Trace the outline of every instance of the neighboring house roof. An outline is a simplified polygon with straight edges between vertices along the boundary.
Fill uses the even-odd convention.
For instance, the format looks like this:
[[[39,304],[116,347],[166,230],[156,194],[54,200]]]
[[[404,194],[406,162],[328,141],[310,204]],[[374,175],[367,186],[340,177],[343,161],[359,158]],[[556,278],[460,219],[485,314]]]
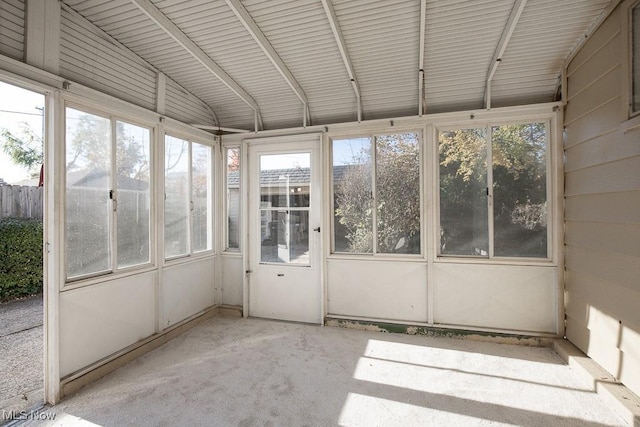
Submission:
[[[285,182],[279,177],[285,177],[288,175],[290,184],[303,184],[307,185],[310,181],[310,168],[293,168],[289,169],[276,169],[263,171],[261,172],[260,181],[261,186],[279,185]],[[333,167],[333,176],[334,182],[340,182],[346,172],[353,165],[338,165]],[[228,173],[227,178],[227,186],[231,188],[235,188],[239,187],[239,171],[233,171]]]
[[[68,172],[66,176],[66,186],[69,187],[100,188],[106,188],[110,186],[109,179],[109,173],[103,169],[94,168],[88,169]],[[118,189],[129,190],[146,191],[149,187],[148,183],[125,176],[119,176],[117,180],[118,185]]]

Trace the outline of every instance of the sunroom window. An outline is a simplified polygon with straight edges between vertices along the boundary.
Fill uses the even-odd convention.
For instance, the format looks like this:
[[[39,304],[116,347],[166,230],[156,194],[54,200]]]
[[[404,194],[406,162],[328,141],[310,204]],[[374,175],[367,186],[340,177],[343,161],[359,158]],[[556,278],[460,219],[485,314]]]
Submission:
[[[174,258],[211,250],[213,245],[212,196],[212,147],[186,140],[166,134],[165,139],[165,211],[164,215],[165,233],[165,258]]]
[[[420,132],[394,133],[353,138],[333,139],[332,144],[333,168],[333,252],[363,254],[421,254],[420,233],[421,210],[420,171]]]
[[[69,279],[106,273],[150,262],[150,208],[151,204],[150,129],[116,119],[67,108],[66,113],[66,136],[65,149],[66,179],[65,212],[66,275]]]
[[[226,175],[226,211],[227,215],[226,228],[226,250],[238,250],[240,247],[239,243],[240,239],[240,197],[240,149],[237,147],[226,149],[227,170]]]
[[[440,255],[490,257],[520,257],[547,258],[548,191],[547,186],[548,141],[547,123],[526,123],[483,127],[483,128],[439,130],[439,179]]]

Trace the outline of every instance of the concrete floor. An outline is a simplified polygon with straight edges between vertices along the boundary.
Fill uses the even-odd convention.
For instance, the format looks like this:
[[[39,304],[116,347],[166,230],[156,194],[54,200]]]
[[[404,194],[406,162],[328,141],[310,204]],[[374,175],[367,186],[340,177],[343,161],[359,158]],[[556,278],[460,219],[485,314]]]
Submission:
[[[31,297],[0,304],[0,410],[20,410],[30,407],[43,400],[43,377],[44,373],[43,362],[43,304],[42,295]],[[3,422],[0,416],[0,424]]]
[[[26,425],[68,426],[179,425],[202,426],[413,426],[451,425],[587,426],[625,426],[624,421],[611,411],[551,349],[489,343],[460,339],[434,338],[304,325],[261,320],[217,317],[208,321],[85,388],[47,411],[56,415],[55,422],[32,422]]]

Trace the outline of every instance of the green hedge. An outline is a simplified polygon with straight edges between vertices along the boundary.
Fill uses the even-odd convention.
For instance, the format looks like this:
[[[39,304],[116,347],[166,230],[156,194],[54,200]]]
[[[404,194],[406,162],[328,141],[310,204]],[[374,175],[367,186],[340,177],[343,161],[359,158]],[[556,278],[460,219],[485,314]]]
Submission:
[[[32,295],[42,292],[43,274],[43,229],[41,220],[5,218],[0,220],[0,301],[5,301],[10,299]]]

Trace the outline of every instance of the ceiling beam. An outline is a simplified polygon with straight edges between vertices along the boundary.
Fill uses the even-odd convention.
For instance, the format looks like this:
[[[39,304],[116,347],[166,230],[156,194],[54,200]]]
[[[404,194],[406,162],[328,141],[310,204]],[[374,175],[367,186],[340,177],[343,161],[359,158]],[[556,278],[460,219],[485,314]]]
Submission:
[[[426,19],[426,0],[421,0],[420,11],[420,20],[419,65],[419,74],[418,78],[419,82],[419,90],[418,88],[419,98],[418,115],[422,117],[424,110],[425,99],[424,88],[424,79],[425,75],[424,70],[424,59],[425,41]]]
[[[246,29],[288,84],[304,105],[303,112],[304,110],[304,127],[307,123],[309,107],[309,101],[304,91],[284,62],[280,57],[267,38],[258,26],[249,13],[239,0],[226,0],[227,4]]]
[[[213,74],[233,92],[248,105],[259,115],[260,108],[253,98],[230,76],[168,18],[154,5],[148,0],[129,0],[136,6],[191,55]]]
[[[355,94],[357,99],[358,113],[358,122],[362,122],[362,106],[360,88],[357,80],[352,62],[350,58],[344,38],[334,9],[331,0],[321,0],[326,14],[337,44]]]
[[[504,53],[513,34],[527,2],[527,0],[515,0],[513,7],[499,42],[490,63],[487,75],[485,90],[485,97],[484,102],[487,109],[491,109],[491,87],[493,78],[502,59]]]

